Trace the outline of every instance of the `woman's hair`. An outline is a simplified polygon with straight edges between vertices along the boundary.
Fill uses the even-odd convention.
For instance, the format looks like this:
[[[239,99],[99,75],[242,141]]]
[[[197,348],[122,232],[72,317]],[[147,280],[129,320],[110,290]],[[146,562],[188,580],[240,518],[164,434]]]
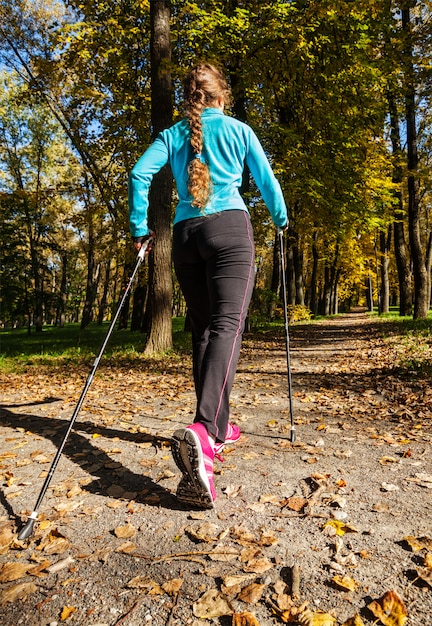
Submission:
[[[230,98],[230,90],[222,73],[216,66],[206,63],[200,63],[191,69],[184,82],[184,100],[190,127],[190,141],[194,156],[189,165],[188,172],[189,177],[188,186],[189,191],[193,198],[192,205],[202,209],[207,205],[211,191],[211,181],[209,169],[202,156],[203,144],[203,137],[201,115],[204,108],[215,105],[219,97],[228,105]]]

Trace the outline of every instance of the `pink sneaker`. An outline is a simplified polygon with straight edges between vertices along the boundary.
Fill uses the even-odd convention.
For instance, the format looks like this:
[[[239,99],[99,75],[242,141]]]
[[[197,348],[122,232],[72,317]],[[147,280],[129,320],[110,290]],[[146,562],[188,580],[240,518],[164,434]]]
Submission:
[[[204,425],[200,423],[194,423],[186,428],[174,431],[172,442],[172,452],[174,460],[183,475],[177,490],[177,497],[182,501],[200,508],[213,508],[213,502],[216,498],[213,474],[213,465],[215,453],[214,447],[210,444],[208,434]]]
[[[241,433],[240,429],[236,424],[228,423],[225,439],[225,443],[215,443],[215,455],[219,458],[222,452],[225,445],[235,443],[240,439]]]

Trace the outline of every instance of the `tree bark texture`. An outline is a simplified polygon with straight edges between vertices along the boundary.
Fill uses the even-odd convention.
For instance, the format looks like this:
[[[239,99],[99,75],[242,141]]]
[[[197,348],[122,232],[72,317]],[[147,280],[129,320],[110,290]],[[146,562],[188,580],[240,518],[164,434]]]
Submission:
[[[408,203],[409,235],[414,283],[414,319],[421,319],[427,317],[429,302],[427,291],[427,276],[425,258],[422,246],[421,233],[421,214],[420,210],[418,164],[416,117],[416,95],[415,76],[410,8],[402,9],[402,25],[405,36],[405,91],[407,144],[408,186]]]
[[[394,235],[394,249],[398,276],[399,288],[399,312],[401,316],[410,316],[412,312],[411,276],[410,263],[405,234],[403,202],[402,193],[400,189],[403,179],[403,174],[401,165],[402,153],[400,135],[400,126],[396,103],[394,95],[390,92],[388,95],[388,99],[390,118],[390,135],[394,162],[392,176],[392,182],[400,188],[395,193],[397,204],[395,211],[393,227]]]
[[[379,304],[379,313],[388,313],[390,305],[390,280],[389,282],[390,249],[392,232],[392,228],[389,227],[386,234],[384,231],[380,231],[380,270],[381,284]]]
[[[146,314],[148,322],[148,333],[145,354],[159,353],[168,350],[172,347],[172,290],[171,251],[172,175],[170,169],[167,165],[154,177],[150,192],[149,221],[150,228],[156,233],[157,240],[149,261],[149,294]],[[151,31],[151,107],[153,138],[172,123],[172,87],[170,67],[171,54],[170,37],[170,2],[166,0],[155,0],[150,3]]]

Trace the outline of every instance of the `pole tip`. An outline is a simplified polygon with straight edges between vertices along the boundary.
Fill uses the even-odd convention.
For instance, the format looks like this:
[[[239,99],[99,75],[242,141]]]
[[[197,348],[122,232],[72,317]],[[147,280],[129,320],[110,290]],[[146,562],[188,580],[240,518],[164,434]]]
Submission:
[[[291,430],[290,436],[290,440],[293,444],[296,440],[296,433],[294,428],[292,429]]]
[[[23,541],[29,538],[33,533],[34,523],[35,525],[36,520],[31,518],[30,518],[22,529],[18,535],[18,539],[19,541]]]

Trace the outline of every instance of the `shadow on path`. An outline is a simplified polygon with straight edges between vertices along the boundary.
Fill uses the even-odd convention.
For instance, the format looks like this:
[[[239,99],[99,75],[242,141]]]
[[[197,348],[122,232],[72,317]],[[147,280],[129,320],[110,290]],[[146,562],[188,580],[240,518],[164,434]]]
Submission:
[[[184,506],[178,501],[174,494],[143,474],[137,474],[122,465],[111,470],[104,466],[113,463],[113,458],[78,431],[91,434],[97,433],[108,439],[116,439],[137,444],[150,441],[156,448],[161,448],[163,444],[170,443],[170,439],[139,433],[132,433],[117,429],[98,426],[91,422],[77,421],[65,444],[63,454],[95,479],[81,488],[97,495],[106,495],[109,489],[116,485],[124,492],[138,494],[133,498],[136,502],[165,508],[183,510]],[[50,440],[58,449],[69,425],[69,420],[46,418],[29,413],[19,414],[12,411],[10,406],[0,405],[0,417],[2,425],[12,428],[20,428]],[[20,520],[13,510],[2,489],[0,487],[0,502],[10,516]],[[34,491],[28,498],[28,507],[33,506],[40,491],[36,481],[32,487]],[[125,499],[121,495],[117,496],[110,493],[110,497]],[[30,402],[26,404],[17,406],[31,406]],[[45,404],[41,401],[33,404]],[[55,401],[48,398],[48,402]],[[40,489],[43,483],[41,478]]]

